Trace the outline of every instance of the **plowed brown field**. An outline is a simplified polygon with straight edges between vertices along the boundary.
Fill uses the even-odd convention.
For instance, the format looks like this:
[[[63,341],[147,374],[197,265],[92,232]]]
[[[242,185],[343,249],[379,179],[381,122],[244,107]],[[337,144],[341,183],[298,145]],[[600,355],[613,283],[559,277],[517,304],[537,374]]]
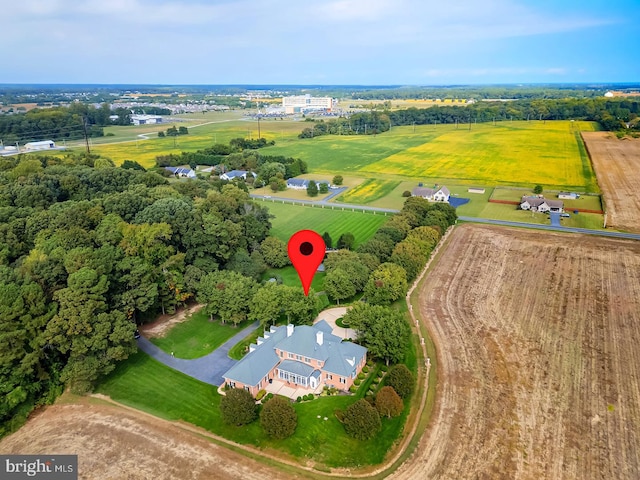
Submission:
[[[414,454],[390,478],[398,480],[446,479],[640,479],[640,242],[463,224],[452,232],[447,247],[420,288],[420,312],[438,348],[438,382],[436,405],[431,421]],[[95,479],[256,478],[294,478],[322,476],[320,472],[283,472],[203,439],[194,426],[172,424],[145,414],[104,405],[88,405],[86,400],[80,405],[55,405],[29,421],[20,431],[0,441],[0,453],[78,453],[81,478]]]
[[[607,223],[609,227],[632,232],[640,232],[640,139],[618,139],[612,134],[608,132],[583,132],[582,135],[593,164],[597,179],[606,203],[607,215]]]
[[[423,456],[402,468],[397,478],[480,479],[640,479],[640,242],[467,225],[454,230],[446,251],[422,286],[421,309],[438,347],[439,378],[436,412],[419,448]]]

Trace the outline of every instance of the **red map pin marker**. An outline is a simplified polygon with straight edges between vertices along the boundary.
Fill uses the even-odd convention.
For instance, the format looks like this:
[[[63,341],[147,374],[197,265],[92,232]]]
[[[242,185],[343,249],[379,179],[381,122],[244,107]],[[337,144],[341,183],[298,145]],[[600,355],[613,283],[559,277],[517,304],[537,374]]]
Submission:
[[[288,243],[288,255],[300,278],[305,296],[308,296],[308,292],[318,267],[322,262],[324,258],[326,247],[323,238],[315,232],[310,230],[301,230],[294,234],[290,239]]]

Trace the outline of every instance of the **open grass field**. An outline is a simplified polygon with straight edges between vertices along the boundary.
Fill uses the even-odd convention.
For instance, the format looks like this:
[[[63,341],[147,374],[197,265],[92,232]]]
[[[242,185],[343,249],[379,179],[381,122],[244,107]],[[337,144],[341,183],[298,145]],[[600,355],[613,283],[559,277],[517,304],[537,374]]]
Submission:
[[[334,211],[328,204],[325,208],[287,204],[266,201],[264,204],[268,207],[271,214],[276,216],[271,220],[272,226],[271,234],[286,242],[296,232],[303,229],[315,230],[321,235],[327,230],[335,243],[343,233],[351,232],[355,237],[356,246],[370,238],[381,225],[391,217],[378,213],[374,215],[372,212],[364,213],[358,211],[354,212],[347,210],[343,211],[337,207]]]
[[[595,171],[602,191],[607,212],[607,226],[630,232],[640,233],[640,140],[628,138],[618,139],[612,134],[604,132],[584,132],[583,137],[592,159]]]
[[[421,287],[420,310],[438,350],[438,384],[436,406],[429,428],[418,447],[419,454],[390,478],[407,479],[424,478],[457,479],[461,478],[640,479],[640,437],[637,426],[640,422],[640,358],[637,347],[640,337],[640,242],[575,235],[557,234],[463,224],[452,233],[444,253]]]
[[[151,342],[161,348],[164,352],[169,353],[173,352],[176,358],[192,359],[201,357],[211,352],[242,329],[247,324],[241,324],[237,327],[229,324],[223,324],[218,321],[210,321],[208,316],[201,309],[184,321],[173,326],[164,336],[151,338]]]
[[[362,204],[368,204],[386,196],[396,188],[401,182],[393,180],[388,180],[369,178],[356,187],[347,191],[336,199],[340,202]]]

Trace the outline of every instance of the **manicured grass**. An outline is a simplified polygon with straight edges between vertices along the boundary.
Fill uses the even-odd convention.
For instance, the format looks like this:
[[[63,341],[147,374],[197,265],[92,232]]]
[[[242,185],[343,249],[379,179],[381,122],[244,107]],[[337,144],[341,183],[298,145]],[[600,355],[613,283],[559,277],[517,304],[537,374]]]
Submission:
[[[514,205],[510,205],[491,203],[487,203],[478,216],[478,217],[483,218],[512,221],[525,223],[550,225],[549,215],[546,214],[520,210]],[[572,212],[570,218],[561,218],[561,225],[569,227],[573,227],[593,229],[603,229],[603,215],[585,213],[573,214]]]
[[[599,195],[582,195],[577,199],[562,199],[566,212],[577,208],[597,211],[602,210],[601,200]],[[491,198],[498,200],[506,200],[520,202],[522,195],[535,195],[531,189],[520,189],[503,187],[499,187],[495,189]],[[559,192],[558,190],[544,190],[541,195],[551,200],[558,200],[557,196]]]
[[[235,326],[222,323],[218,320],[210,321],[208,316],[201,310],[187,320],[172,327],[164,337],[152,338],[150,341],[167,353],[173,353],[176,358],[190,359],[198,358],[210,353],[246,326],[248,322]]]
[[[336,200],[339,202],[363,204],[368,204],[387,195],[395,189],[401,182],[392,180],[384,180],[369,178],[355,188],[347,191]]]
[[[374,214],[370,212],[355,211],[343,210],[337,207],[333,210],[329,204],[323,208],[318,207],[304,206],[266,201],[263,203],[275,217],[271,220],[272,226],[271,234],[286,242],[296,232],[303,229],[313,230],[322,235],[325,231],[329,232],[335,245],[342,233],[351,232],[355,237],[355,247],[370,238],[383,223],[390,218],[381,213]]]
[[[272,268],[267,270],[262,276],[263,280],[280,277],[284,285],[296,287],[301,287],[301,283],[298,274],[293,266],[290,265],[279,269]],[[324,282],[325,272],[316,272],[312,282],[311,287],[316,293],[322,291],[324,287]]]
[[[335,396],[323,397],[310,402],[293,403],[298,415],[298,426],[294,435],[286,440],[273,440],[264,435],[258,421],[243,427],[227,426],[222,421],[219,407],[221,398],[214,387],[191,378],[169,368],[140,352],[120,364],[98,387],[98,393],[104,394],[119,402],[169,420],[182,420],[204,428],[209,431],[239,443],[254,445],[261,448],[275,448],[300,458],[306,458],[330,467],[349,467],[380,463],[401,431],[405,416],[394,419],[384,419],[382,431],[373,439],[366,441],[356,440],[348,436],[334,414],[335,409],[344,409],[357,398],[350,396]]]

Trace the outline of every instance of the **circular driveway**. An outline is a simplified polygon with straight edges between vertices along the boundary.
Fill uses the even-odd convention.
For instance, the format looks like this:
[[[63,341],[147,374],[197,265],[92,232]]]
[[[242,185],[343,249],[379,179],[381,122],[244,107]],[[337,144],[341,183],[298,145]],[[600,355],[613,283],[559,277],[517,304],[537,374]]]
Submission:
[[[336,307],[327,309],[321,312],[315,320],[314,324],[324,319],[332,328],[332,333],[337,336],[344,339],[356,339],[356,333],[353,329],[340,327],[336,325],[336,320],[344,315],[349,307]]]

